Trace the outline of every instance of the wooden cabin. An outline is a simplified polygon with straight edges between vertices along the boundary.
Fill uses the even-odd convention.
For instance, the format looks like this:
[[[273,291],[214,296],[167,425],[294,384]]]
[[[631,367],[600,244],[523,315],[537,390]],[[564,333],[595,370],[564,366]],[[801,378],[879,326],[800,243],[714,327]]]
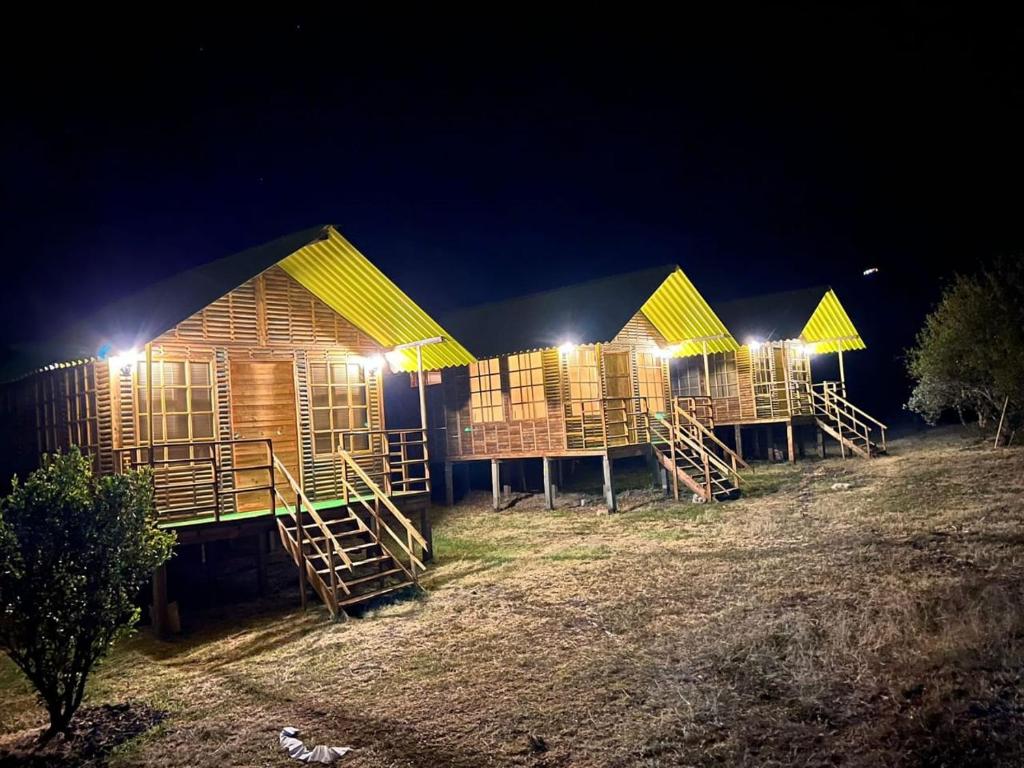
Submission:
[[[457,312],[445,318],[445,324],[477,359],[474,363],[442,371],[443,435],[437,449],[444,452],[446,479],[450,499],[453,463],[490,460],[496,507],[501,462],[513,459],[542,458],[549,506],[552,502],[550,477],[553,459],[594,456],[603,458],[606,497],[610,510],[616,507],[611,463],[617,458],[648,453],[668,471],[677,494],[680,485],[707,499],[733,495],[742,461],[715,436],[712,428],[694,418],[695,403],[677,403],[670,388],[669,358],[728,352],[738,348],[734,339],[678,265],[671,265],[615,276]],[[705,444],[716,446],[716,452],[707,451]]]
[[[448,499],[451,503],[453,465],[475,461],[490,460],[495,505],[499,506],[500,462],[518,459],[541,458],[548,506],[552,506],[552,460],[584,456],[602,457],[607,507],[615,509],[612,463],[616,458],[647,453],[678,499],[681,489],[704,501],[732,498],[744,481],[743,429],[761,428],[751,435],[757,449],[772,445],[762,430],[778,423],[786,428],[789,459],[795,459],[804,427],[817,429],[822,452],[826,435],[838,441],[841,452],[872,456],[884,447],[884,426],[845,400],[845,381],[813,383],[810,362],[814,355],[863,349],[865,345],[831,289],[807,289],[710,307],[677,265],[625,274],[461,311],[445,318],[445,323],[477,358],[476,362],[443,371],[440,400],[443,422],[434,452],[444,456]]]
[[[817,431],[819,451],[825,451],[825,437],[835,439],[842,454],[869,456],[884,451],[886,426],[847,401],[844,353],[867,348],[833,289],[823,286],[757,296],[730,302],[715,303],[714,308],[734,338],[741,342],[735,350],[713,353],[702,359],[673,359],[671,369],[672,390],[676,396],[709,398],[714,426],[720,430],[732,426],[734,448],[744,456],[744,433],[750,454],[772,459],[776,452],[773,425],[785,427],[785,455],[791,462],[802,449],[802,435],[810,429]],[[831,354],[838,355],[839,382],[813,382],[812,361]]]
[[[181,544],[252,535],[260,537],[259,553],[272,531],[298,565],[303,601],[308,581],[332,611],[414,584],[429,552],[429,528],[424,524],[431,483],[425,423],[403,429],[389,428],[384,408],[382,367],[414,372],[470,363],[472,356],[330,225],[300,232],[182,273],[113,303],[51,344],[7,362],[3,392],[9,469],[32,469],[42,454],[79,446],[101,474],[148,466],[152,470],[160,525],[176,529]],[[158,577],[154,604],[162,602]]]

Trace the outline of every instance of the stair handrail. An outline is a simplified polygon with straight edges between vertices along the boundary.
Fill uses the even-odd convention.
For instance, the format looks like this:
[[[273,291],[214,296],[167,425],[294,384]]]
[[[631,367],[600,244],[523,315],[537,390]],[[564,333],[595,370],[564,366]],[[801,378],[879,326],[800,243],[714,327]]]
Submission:
[[[866,412],[851,402],[843,395],[839,393],[835,382],[819,382],[821,383],[812,385],[812,387],[822,386],[823,390],[828,389],[831,398],[839,402],[846,407],[857,413],[865,419],[876,424],[883,432],[889,427],[876,418]],[[828,388],[824,385],[832,385]]]
[[[733,465],[732,467],[733,473],[739,476],[737,464],[741,465],[746,469],[751,470],[750,466],[741,456],[728,446],[701,422],[693,416],[677,402],[674,406],[690,425],[700,430],[706,438],[710,439],[713,443],[722,449],[725,454],[731,458]]]
[[[418,542],[424,551],[430,551],[426,541],[409,520],[358,463],[350,453],[339,448],[337,452],[342,459],[346,467],[354,471],[359,478],[370,491],[376,501],[384,505],[405,530],[408,542],[403,542],[390,526],[380,518],[379,511],[366,502],[347,479],[343,479],[352,495],[374,516],[375,520],[410,558],[410,562],[426,571],[424,563],[412,552],[412,540]]]
[[[670,438],[669,442],[674,447],[677,442],[682,443],[699,453],[701,457],[717,468],[721,474],[728,478],[735,478],[731,480],[738,487],[743,480],[742,476],[717,456],[703,446],[702,442],[696,440],[675,424],[656,415],[654,419],[668,429]],[[703,469],[702,465],[691,460],[690,464],[699,469]],[[721,483],[716,483],[721,487]]]
[[[325,560],[329,561],[336,554],[348,571],[353,571],[353,562],[326,523],[315,509],[303,490],[280,460],[275,453],[273,460],[275,468],[282,473],[291,489],[295,494],[302,511],[309,515],[330,546],[328,553],[324,553],[311,539],[309,542]],[[298,527],[302,525],[300,510],[297,506],[292,513]],[[285,501],[285,508],[289,510],[289,505]],[[278,491],[278,496],[284,500]],[[299,541],[303,536],[299,534]]]

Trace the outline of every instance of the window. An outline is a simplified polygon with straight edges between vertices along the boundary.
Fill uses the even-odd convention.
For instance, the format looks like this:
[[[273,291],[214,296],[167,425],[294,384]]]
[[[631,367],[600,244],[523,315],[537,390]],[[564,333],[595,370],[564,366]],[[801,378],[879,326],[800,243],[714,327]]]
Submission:
[[[43,452],[52,452],[63,446],[60,439],[59,426],[62,415],[58,412],[61,400],[61,372],[40,374],[37,379],[35,389],[37,412],[37,430],[39,450]]]
[[[646,405],[649,413],[665,413],[666,409],[664,390],[663,365],[663,360],[653,353],[637,352],[637,367],[639,391],[640,398],[646,398]]]
[[[688,397],[701,396],[705,394],[703,383],[703,362],[701,357],[690,356],[678,360],[673,366],[673,375],[674,393],[679,396]]]
[[[503,421],[502,395],[500,379],[499,358],[492,358],[469,364],[469,372],[471,407],[471,420],[475,423]]]
[[[735,357],[734,355],[721,354],[712,356],[709,361],[711,384],[711,397],[717,398],[738,397],[738,380]]]
[[[370,446],[369,427],[368,391],[364,366],[348,361],[331,361],[322,363],[311,363],[309,367],[313,427],[314,453],[322,455],[332,453],[338,448],[353,452],[367,452]]]
[[[571,411],[573,415],[600,413],[601,409],[600,397],[601,397],[596,351],[594,347],[580,348],[573,350],[566,355],[566,363],[569,385]]]
[[[77,446],[95,461],[98,455],[98,425],[96,409],[96,389],[95,370],[92,365],[79,365],[37,375],[35,386],[37,439],[40,452],[52,452]]]
[[[538,419],[546,417],[547,413],[544,393],[542,352],[531,352],[522,354],[509,356],[508,361],[512,420]]]
[[[210,363],[162,360],[152,362],[153,443],[185,443],[209,441],[215,440],[213,387]],[[137,410],[139,443],[149,443],[149,400],[146,365],[139,365],[137,381]],[[208,449],[190,454],[189,449],[165,450],[166,458],[183,458],[200,455],[208,455]]]
[[[77,445],[94,457],[98,455],[98,426],[96,410],[96,391],[95,370],[92,365],[84,365],[65,370],[66,402],[69,441],[71,445]]]

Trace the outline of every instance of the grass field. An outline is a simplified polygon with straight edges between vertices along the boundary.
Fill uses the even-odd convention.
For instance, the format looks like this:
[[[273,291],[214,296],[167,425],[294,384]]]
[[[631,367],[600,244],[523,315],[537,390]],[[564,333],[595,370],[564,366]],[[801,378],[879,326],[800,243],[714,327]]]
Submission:
[[[318,609],[301,616],[294,608],[293,570],[283,561],[273,568],[281,591],[260,601],[226,607],[208,618],[202,631],[162,644],[143,633],[120,646],[92,681],[86,705],[130,701],[167,711],[167,719],[110,756],[112,765],[193,766],[295,766],[276,745],[279,728],[294,724],[310,742],[355,746],[341,766],[654,766],[699,765],[900,766],[1021,765],[1024,760],[1024,449],[992,451],[972,438],[944,431],[896,442],[889,456],[873,461],[832,459],[758,468],[741,501],[706,506],[674,503],[640,488],[621,494],[622,513],[608,516],[594,503],[545,512],[534,496],[494,514],[484,493],[438,515],[435,525],[436,562],[425,578],[426,596],[386,606],[344,623],[330,623]],[[43,724],[28,688],[4,659],[0,669],[0,750]]]

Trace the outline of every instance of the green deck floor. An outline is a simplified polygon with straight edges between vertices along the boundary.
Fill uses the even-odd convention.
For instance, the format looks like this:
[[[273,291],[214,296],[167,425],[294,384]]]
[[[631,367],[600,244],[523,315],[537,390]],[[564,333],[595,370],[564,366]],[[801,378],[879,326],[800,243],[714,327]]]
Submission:
[[[260,517],[270,517],[270,509],[261,509],[242,512],[224,513],[217,520],[212,513],[178,520],[172,520],[158,523],[159,528],[176,528],[217,523],[237,522]],[[337,507],[345,505],[345,501],[340,498],[310,502],[314,509],[318,511]],[[372,502],[374,496],[363,496],[361,497],[350,497],[348,503],[352,504],[362,501]],[[278,507],[273,510],[275,518],[290,514],[288,508]],[[412,496],[425,493],[423,490],[396,494],[391,497]]]

